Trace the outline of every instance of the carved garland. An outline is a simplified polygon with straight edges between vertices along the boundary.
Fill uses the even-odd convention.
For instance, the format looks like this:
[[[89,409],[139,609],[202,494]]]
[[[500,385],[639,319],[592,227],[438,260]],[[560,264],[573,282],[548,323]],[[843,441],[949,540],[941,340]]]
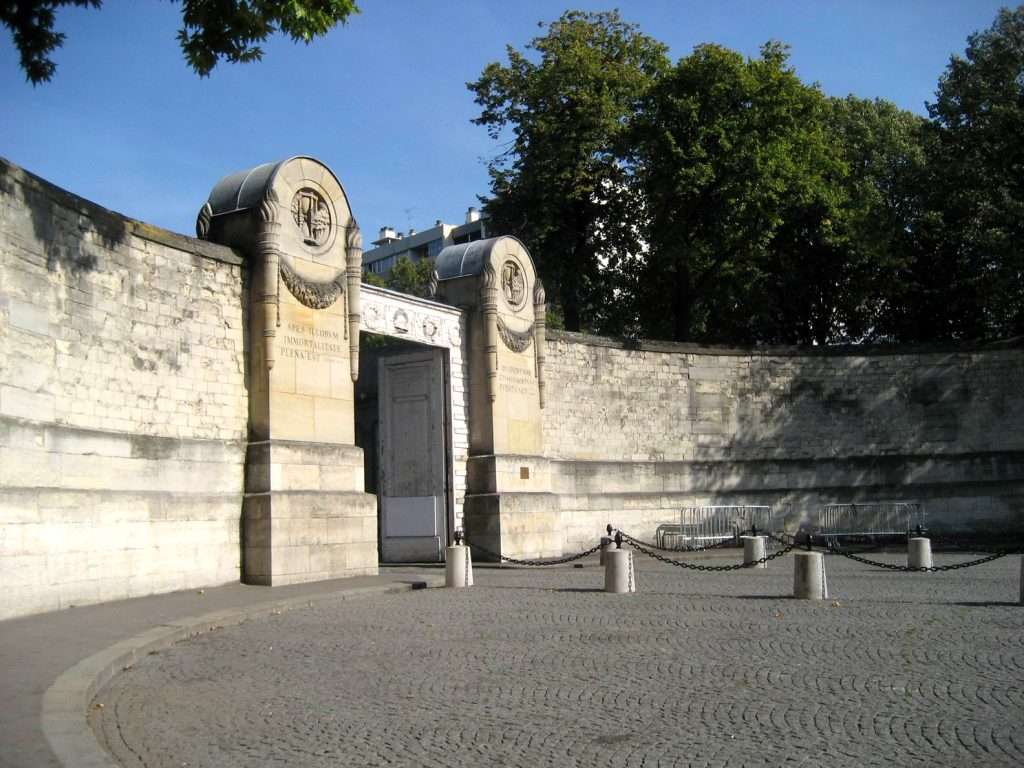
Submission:
[[[531,345],[533,341],[534,326],[532,323],[527,330],[521,332],[513,330],[506,325],[500,315],[497,316],[497,329],[500,337],[507,348],[516,353],[521,353],[528,349]]]
[[[300,303],[307,307],[320,310],[328,308],[336,302],[344,293],[344,285],[341,281],[340,275],[329,281],[317,282],[305,279],[298,274],[286,259],[282,258],[279,263],[281,277],[289,291]]]

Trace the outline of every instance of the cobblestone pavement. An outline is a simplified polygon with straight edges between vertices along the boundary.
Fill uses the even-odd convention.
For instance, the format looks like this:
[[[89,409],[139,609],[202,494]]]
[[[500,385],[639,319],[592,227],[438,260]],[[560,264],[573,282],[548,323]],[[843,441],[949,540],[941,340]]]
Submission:
[[[634,596],[601,593],[602,572],[592,560],[583,569],[476,569],[477,587],[460,590],[434,589],[357,602],[323,604],[207,634],[145,659],[100,691],[90,717],[99,737],[125,766],[583,766],[1024,766],[1024,607],[1017,605],[1020,559],[1012,556],[982,566],[940,574],[894,574],[833,557],[826,559],[832,599],[820,603],[792,600],[792,561],[786,556],[765,570],[719,574],[684,571],[641,559]],[[937,565],[971,558],[958,555],[936,555]],[[898,555],[871,555],[897,563]],[[729,562],[716,554],[705,562]]]

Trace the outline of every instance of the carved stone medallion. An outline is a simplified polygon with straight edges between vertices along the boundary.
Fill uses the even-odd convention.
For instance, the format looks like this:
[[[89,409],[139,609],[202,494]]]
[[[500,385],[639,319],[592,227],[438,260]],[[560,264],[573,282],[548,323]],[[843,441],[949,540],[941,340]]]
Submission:
[[[363,311],[364,321],[368,329],[376,331],[380,331],[384,329],[384,325],[381,308],[375,304],[366,304]]]
[[[330,236],[332,225],[330,208],[319,192],[307,187],[301,189],[295,193],[291,206],[292,214],[296,225],[299,229],[305,243],[310,246],[317,247],[324,245]]]
[[[502,266],[501,279],[501,287],[506,300],[513,310],[519,310],[524,306],[526,298],[526,277],[521,266],[515,260],[506,260]]]
[[[398,309],[394,314],[392,320],[392,326],[395,332],[399,334],[405,334],[409,332],[410,328],[410,323],[408,315],[403,309]]]

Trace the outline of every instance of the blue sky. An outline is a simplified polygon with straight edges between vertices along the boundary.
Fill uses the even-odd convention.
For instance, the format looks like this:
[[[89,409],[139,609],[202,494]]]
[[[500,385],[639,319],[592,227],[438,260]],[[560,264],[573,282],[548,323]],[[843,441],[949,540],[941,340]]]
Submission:
[[[478,113],[465,83],[478,77],[486,63],[505,59],[505,44],[521,48],[539,32],[537,22],[555,20],[565,9],[608,10],[611,4],[579,2],[570,5],[544,0],[360,0],[364,12],[308,47],[279,38],[268,42],[262,63],[219,66],[208,79],[200,79],[186,67],[174,36],[181,20],[178,4],[153,0],[106,0],[102,10],[59,10],[56,26],[67,35],[53,82],[34,88],[26,83],[6,28],[0,50],[0,156],[73,192],[123,214],[191,235],[196,215],[215,182],[231,172],[297,154],[313,155],[329,165],[341,180],[369,242],[381,226],[424,229],[440,218],[456,223],[487,189],[486,160],[497,151],[484,129],[469,122]],[[669,46],[673,60],[686,55],[699,43],[716,42],[751,56],[770,38],[790,44],[792,65],[805,81],[818,82],[827,94],[885,98],[922,115],[951,54],[963,52],[969,33],[990,27],[1002,3],[985,0],[619,0],[622,16]]]

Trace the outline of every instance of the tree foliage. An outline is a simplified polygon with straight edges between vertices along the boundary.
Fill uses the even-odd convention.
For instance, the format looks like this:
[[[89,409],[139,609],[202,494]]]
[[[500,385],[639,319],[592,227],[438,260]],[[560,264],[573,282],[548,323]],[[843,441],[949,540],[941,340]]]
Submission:
[[[187,63],[199,76],[208,76],[219,61],[248,62],[261,59],[263,54],[260,44],[276,33],[283,33],[296,42],[309,43],[359,11],[353,0],[181,0],[183,26],[177,36]],[[26,78],[34,84],[50,81],[57,67],[51,56],[63,43],[65,35],[54,30],[56,11],[65,6],[100,8],[103,0],[0,0],[0,21],[11,30]]]
[[[430,286],[434,265],[430,259],[420,259],[414,262],[407,257],[400,257],[390,271],[383,276],[372,273],[365,273],[362,280],[369,284],[428,299],[430,295]]]
[[[973,338],[1024,335],[1024,5],[1013,11],[1001,10],[991,29],[970,36],[964,57],[953,56],[938,84],[935,103],[928,105],[931,119],[925,142],[928,173],[921,188],[923,213],[918,232],[920,253],[908,276],[914,291],[924,299],[907,317],[902,334],[910,337]]]
[[[789,65],[786,46],[770,41],[753,60],[717,45],[702,45],[670,67],[662,46],[613,14],[567,13],[529,46],[540,60],[509,48],[509,65],[491,64],[471,87],[482,109],[479,119],[497,140],[511,134],[505,149],[491,165],[492,195],[485,203],[497,230],[517,234],[529,245],[569,328],[707,342],[823,344],[841,342],[988,338],[1024,332],[1024,9],[1001,11],[992,29],[970,36],[965,57],[952,57],[925,120],[880,99],[831,98],[799,78]]]
[[[508,64],[490,63],[477,81],[468,84],[482,110],[475,122],[486,127],[494,139],[508,138],[507,148],[490,164],[491,196],[483,202],[494,229],[519,236],[537,257],[540,275],[563,311],[566,328],[579,331],[582,316],[601,318],[612,300],[602,272],[636,236],[630,226],[632,207],[621,158],[623,137],[638,100],[667,63],[664,46],[621,20],[617,12],[595,14],[572,11],[563,15],[527,46],[533,57],[508,47]]]
[[[648,290],[641,303],[643,331],[679,340],[714,338],[746,342],[758,337],[764,318],[757,318],[770,305],[772,257],[816,261],[828,247],[827,222],[836,204],[832,181],[839,171],[839,159],[823,133],[820,116],[827,102],[818,90],[804,85],[786,65],[786,51],[781,45],[768,44],[754,61],[715,45],[699,46],[651,89],[635,122],[637,178],[647,208]],[[778,254],[778,239],[788,241]]]

